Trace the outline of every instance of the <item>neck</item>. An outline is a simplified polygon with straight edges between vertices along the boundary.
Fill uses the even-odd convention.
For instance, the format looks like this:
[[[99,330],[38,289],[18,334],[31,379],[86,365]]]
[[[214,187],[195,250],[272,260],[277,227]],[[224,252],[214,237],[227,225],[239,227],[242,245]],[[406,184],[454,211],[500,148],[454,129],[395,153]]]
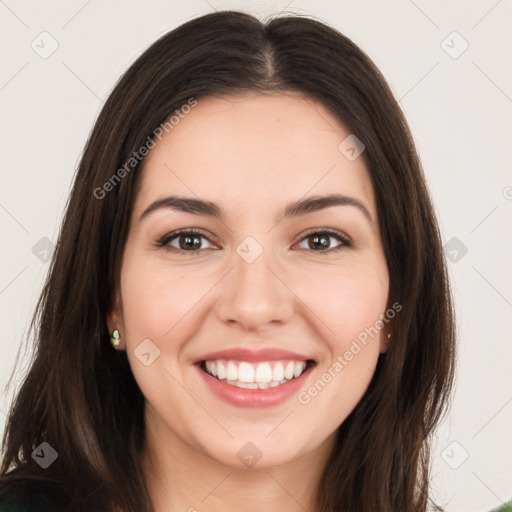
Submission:
[[[285,464],[271,467],[246,469],[223,464],[185,442],[167,428],[153,426],[147,422],[146,433],[146,444],[143,461],[143,469],[154,512],[198,512],[205,509],[211,512],[224,512],[228,510],[244,510],[244,512],[259,512],[263,509],[267,512],[314,512],[316,497],[321,475],[333,447],[334,434],[319,446],[310,452]]]

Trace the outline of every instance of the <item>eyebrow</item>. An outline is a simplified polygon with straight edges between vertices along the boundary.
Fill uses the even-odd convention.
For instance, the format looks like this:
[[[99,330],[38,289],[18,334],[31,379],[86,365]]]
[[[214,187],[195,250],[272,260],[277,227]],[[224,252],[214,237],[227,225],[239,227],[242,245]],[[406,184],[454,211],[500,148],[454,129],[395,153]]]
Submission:
[[[291,203],[286,206],[281,215],[276,218],[276,223],[284,219],[293,218],[336,206],[351,206],[356,208],[363,213],[369,222],[374,223],[371,215],[362,202],[355,198],[339,194],[332,194],[324,196],[314,196]],[[156,201],[149,205],[141,215],[139,221],[141,221],[152,213],[162,209],[171,209],[186,213],[206,216],[216,218],[223,221],[227,216],[225,210],[215,203],[206,200],[175,195],[172,195]]]

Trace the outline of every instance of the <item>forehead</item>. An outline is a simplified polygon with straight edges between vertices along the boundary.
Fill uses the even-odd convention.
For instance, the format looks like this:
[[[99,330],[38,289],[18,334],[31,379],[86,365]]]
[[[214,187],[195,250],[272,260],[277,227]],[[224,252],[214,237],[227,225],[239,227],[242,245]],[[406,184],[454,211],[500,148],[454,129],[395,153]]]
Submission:
[[[155,139],[156,144],[143,162],[141,180],[135,206],[135,213],[141,212],[148,203],[171,193],[193,195],[219,203],[229,212],[229,206],[239,206],[240,210],[271,209],[307,195],[333,193],[349,194],[365,202],[373,217],[375,213],[373,192],[370,177],[362,157],[351,161],[340,151],[339,146],[351,133],[323,104],[295,93],[265,95],[254,93],[240,95],[200,98],[188,114],[182,114],[161,141]]]

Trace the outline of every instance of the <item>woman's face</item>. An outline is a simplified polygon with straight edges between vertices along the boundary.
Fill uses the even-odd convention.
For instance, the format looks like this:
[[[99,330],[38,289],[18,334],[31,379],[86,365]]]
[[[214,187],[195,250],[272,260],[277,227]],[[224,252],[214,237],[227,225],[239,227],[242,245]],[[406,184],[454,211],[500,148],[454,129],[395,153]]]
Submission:
[[[284,464],[331,445],[335,431],[361,399],[373,375],[380,351],[385,351],[386,328],[382,329],[388,295],[388,273],[380,238],[375,201],[369,173],[349,132],[323,105],[296,95],[250,95],[200,99],[156,144],[145,159],[122,263],[120,291],[108,317],[109,329],[119,328],[133,374],[146,400],[146,423],[158,433],[161,450],[169,443],[182,443],[196,452],[232,467],[268,467]],[[297,206],[308,199],[339,195],[342,201],[320,202]],[[175,196],[208,203],[204,206],[176,202]],[[201,233],[174,235],[175,230],[193,230]]]

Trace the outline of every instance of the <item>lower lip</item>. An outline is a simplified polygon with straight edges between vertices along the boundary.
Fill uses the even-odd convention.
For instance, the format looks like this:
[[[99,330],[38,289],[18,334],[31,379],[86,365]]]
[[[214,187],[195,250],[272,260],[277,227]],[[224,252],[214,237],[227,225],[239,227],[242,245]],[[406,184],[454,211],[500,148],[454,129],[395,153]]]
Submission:
[[[248,389],[242,388],[228,384],[210,375],[197,366],[199,372],[207,385],[216,396],[228,403],[237,407],[257,408],[267,408],[279,405],[298,393],[308,377],[314,365],[312,365],[303,372],[300,376],[280,385],[271,388],[263,389]]]

